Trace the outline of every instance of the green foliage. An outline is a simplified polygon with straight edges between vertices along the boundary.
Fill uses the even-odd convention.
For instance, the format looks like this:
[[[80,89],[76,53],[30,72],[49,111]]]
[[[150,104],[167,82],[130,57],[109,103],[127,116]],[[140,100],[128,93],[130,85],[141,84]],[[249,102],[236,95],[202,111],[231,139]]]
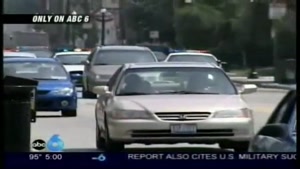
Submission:
[[[223,19],[221,13],[217,10],[208,5],[198,5],[188,6],[178,10],[176,13],[174,23],[177,37],[176,41],[181,44],[185,47],[190,48],[208,48],[215,44],[215,40],[214,38],[218,28]]]
[[[148,35],[150,30],[156,30],[160,32],[160,39],[163,41],[174,41],[173,37],[173,12],[172,5],[173,1],[171,0],[145,0],[141,3],[137,5],[133,4],[129,4],[126,9],[126,19],[132,29],[145,35],[143,40],[149,40],[149,39]]]
[[[284,59],[289,58],[296,58],[296,31],[290,27],[296,27],[296,25],[294,24],[287,23],[286,20],[288,20],[288,17],[293,17],[291,16],[286,16],[279,20],[275,23],[275,25],[277,32],[276,41],[277,49],[277,53],[279,56],[279,57]]]

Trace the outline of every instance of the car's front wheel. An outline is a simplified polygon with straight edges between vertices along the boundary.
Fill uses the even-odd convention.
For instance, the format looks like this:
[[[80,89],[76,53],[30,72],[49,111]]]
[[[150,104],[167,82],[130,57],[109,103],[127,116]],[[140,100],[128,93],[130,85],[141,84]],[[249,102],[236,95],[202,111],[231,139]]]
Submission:
[[[91,92],[86,88],[83,86],[82,91],[82,97],[85,98],[96,98],[97,96],[97,95]]]
[[[96,98],[96,95],[95,94],[88,91],[83,90],[82,93],[82,97],[85,98]]]
[[[96,146],[98,150],[104,150],[105,148],[105,140],[102,136],[102,133],[97,124],[96,125]]]
[[[97,149],[101,150],[100,149],[105,151],[106,152],[120,152],[124,150],[125,149],[125,145],[124,143],[111,140],[109,136],[109,133],[106,120],[105,121],[105,125],[106,131],[101,131],[97,124],[96,133],[96,141]],[[105,133],[102,133],[103,132]],[[102,136],[104,137],[101,137]]]
[[[234,149],[235,152],[247,152],[249,147],[249,141],[239,141],[241,142],[225,143],[221,143],[219,144],[222,149]]]
[[[62,110],[62,116],[67,117],[76,117],[77,115],[77,110]]]

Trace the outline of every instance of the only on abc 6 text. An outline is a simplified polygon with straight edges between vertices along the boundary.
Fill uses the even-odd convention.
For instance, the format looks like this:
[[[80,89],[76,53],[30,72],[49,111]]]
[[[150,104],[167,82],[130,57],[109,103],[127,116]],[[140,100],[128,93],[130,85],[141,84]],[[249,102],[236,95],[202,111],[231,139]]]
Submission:
[[[90,21],[90,16],[88,15],[34,15],[32,19],[32,22],[35,23],[89,23]]]

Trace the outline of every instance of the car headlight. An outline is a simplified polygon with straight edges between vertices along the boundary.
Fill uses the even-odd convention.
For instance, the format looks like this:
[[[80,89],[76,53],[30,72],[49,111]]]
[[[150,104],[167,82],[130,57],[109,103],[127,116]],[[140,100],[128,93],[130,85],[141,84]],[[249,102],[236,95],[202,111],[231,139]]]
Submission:
[[[73,94],[74,90],[75,89],[69,88],[62,88],[64,89],[59,89],[52,91],[52,94],[59,95],[65,95],[69,96]]]
[[[149,112],[144,111],[132,110],[117,110],[112,112],[108,115],[112,118],[115,119],[149,119],[151,116],[147,113]]]
[[[101,76],[99,75],[95,75],[95,79],[98,80],[102,79],[101,78]]]
[[[245,108],[241,109],[233,110],[223,110],[215,112],[214,116],[212,117],[215,118],[250,118],[252,115],[252,110]]]

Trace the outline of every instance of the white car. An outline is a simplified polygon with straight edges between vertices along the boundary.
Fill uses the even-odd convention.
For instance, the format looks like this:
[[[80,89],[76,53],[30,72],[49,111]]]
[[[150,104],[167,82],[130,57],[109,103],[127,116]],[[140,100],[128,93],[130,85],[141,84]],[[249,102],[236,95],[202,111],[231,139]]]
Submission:
[[[90,53],[90,51],[73,51],[71,52],[59,52],[54,55],[53,58],[59,61],[63,64],[65,68],[69,73],[76,84],[78,86],[82,86],[82,74],[84,70],[84,61],[86,60]]]
[[[206,62],[215,64],[221,67],[222,67],[222,64],[224,64],[213,55],[209,53],[195,52],[182,52],[178,53],[173,53],[169,54],[165,60],[165,62]]]
[[[244,101],[240,94],[245,94],[255,92],[258,88],[254,85],[244,85],[242,89],[238,90],[223,70],[219,67],[213,64],[207,63],[186,63],[182,62],[174,63],[159,62],[155,63],[126,64],[119,68],[109,81],[107,86],[95,86],[93,92],[99,95],[95,108],[96,128],[96,145],[98,149],[109,151],[119,151],[123,149],[125,144],[139,143],[148,144],[189,143],[212,144],[219,143],[220,147],[225,149],[229,148],[238,151],[247,151],[251,139],[254,135],[254,128],[253,115],[252,111]]]
[[[4,58],[37,58],[37,56],[35,54],[27,52],[4,52],[3,54]]]
[[[84,66],[83,61],[85,61],[90,53],[90,51],[81,51],[79,52],[60,52],[56,53],[53,57],[54,58],[61,62],[64,66],[65,68],[68,72],[73,71],[82,71],[84,70]]]

